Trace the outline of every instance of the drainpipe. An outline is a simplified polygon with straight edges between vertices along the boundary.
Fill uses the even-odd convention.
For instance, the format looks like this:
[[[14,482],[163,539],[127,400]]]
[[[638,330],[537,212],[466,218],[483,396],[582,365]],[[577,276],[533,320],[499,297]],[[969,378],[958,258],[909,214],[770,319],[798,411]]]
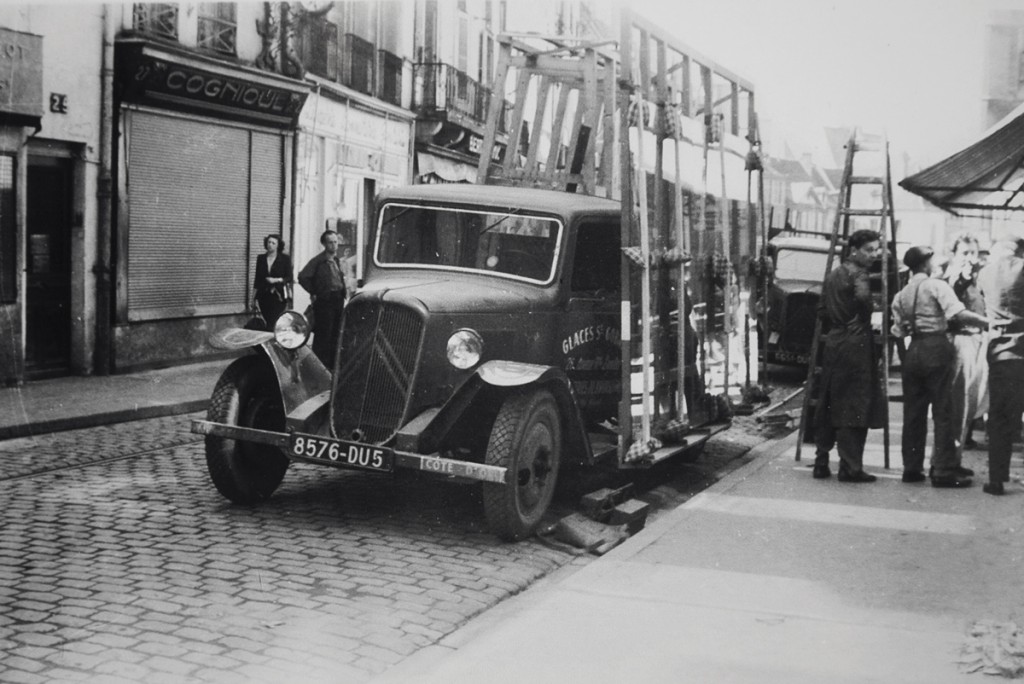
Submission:
[[[113,37],[114,33],[115,5],[103,4],[101,82],[101,99],[99,141],[99,162],[97,192],[97,259],[93,270],[97,280],[96,295],[96,328],[94,358],[94,374],[107,375],[111,374],[112,300],[112,254],[111,245],[113,233],[112,226],[113,213],[112,208],[113,195],[112,188],[113,128],[115,120],[113,104],[114,52]]]

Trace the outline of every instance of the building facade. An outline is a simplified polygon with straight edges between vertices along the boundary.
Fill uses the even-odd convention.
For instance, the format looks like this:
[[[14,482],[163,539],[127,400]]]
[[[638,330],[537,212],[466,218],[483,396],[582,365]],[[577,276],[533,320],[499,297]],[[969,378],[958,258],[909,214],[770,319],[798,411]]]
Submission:
[[[291,235],[295,138],[299,117],[310,91],[301,68],[285,58],[294,51],[292,27],[299,17],[270,15],[265,4],[202,3],[191,6],[142,3],[122,6],[115,46],[114,97],[114,218],[111,244],[113,281],[109,367],[116,371],[202,358],[213,353],[206,339],[217,329],[244,322],[251,301],[254,264],[265,234]]]
[[[44,6],[0,6],[0,145],[0,376],[7,385],[49,375],[92,372],[96,313],[96,251],[99,215],[97,202],[102,166],[101,74],[105,58],[103,46],[105,11],[102,6],[81,4],[48,11]]]
[[[984,130],[992,127],[1024,101],[1024,11],[1018,10],[1001,9],[991,11],[986,29],[985,48],[985,67],[986,81],[984,99]]]

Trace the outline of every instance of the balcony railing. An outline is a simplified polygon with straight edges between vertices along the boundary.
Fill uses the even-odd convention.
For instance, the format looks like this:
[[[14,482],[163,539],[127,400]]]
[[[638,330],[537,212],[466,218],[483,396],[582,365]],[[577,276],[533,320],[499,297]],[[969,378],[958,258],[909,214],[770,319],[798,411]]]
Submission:
[[[169,3],[134,3],[133,8],[133,26],[135,30],[177,40],[178,36],[178,5]]]
[[[298,51],[303,64],[309,72],[397,106],[402,106],[402,88],[405,59],[386,50],[378,50],[373,43],[353,34],[339,34],[336,25],[330,22],[321,21],[303,25],[296,36]]]
[[[440,116],[453,119],[464,118],[481,128],[486,122],[488,108],[491,97],[491,90],[483,86],[463,72],[447,64],[441,63],[417,63],[414,68],[415,92],[414,107],[424,116],[433,117]],[[502,113],[498,120],[498,133],[507,133],[509,103],[505,102]]]
[[[234,21],[213,16],[200,16],[198,20],[198,43],[200,47],[232,55],[236,54],[236,39],[237,27]]]

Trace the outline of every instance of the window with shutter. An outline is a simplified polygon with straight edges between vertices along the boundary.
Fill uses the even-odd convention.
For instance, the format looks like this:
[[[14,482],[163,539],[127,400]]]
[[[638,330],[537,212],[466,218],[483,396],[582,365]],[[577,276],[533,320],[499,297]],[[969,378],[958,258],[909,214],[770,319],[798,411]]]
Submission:
[[[275,134],[134,110],[128,122],[126,180],[129,202],[127,248],[127,297],[129,321],[242,313],[249,299],[255,257],[262,249],[262,236],[282,230],[283,140]]]

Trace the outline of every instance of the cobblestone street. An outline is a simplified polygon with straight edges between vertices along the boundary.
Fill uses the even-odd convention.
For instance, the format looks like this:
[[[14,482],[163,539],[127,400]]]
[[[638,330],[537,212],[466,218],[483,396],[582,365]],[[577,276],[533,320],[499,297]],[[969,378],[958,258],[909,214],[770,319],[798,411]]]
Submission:
[[[201,441],[189,432],[185,415],[0,442],[0,474],[6,491],[0,550],[0,678],[3,682],[364,681],[447,634],[472,617],[568,563],[584,564],[591,557],[566,553],[535,539],[516,544],[501,543],[485,529],[478,487],[293,465],[277,495],[259,508],[236,507],[221,498],[208,480]],[[734,426],[696,464],[677,464],[656,474],[641,496],[661,510],[693,494],[761,437]],[[571,510],[582,484],[561,493],[554,512]]]

